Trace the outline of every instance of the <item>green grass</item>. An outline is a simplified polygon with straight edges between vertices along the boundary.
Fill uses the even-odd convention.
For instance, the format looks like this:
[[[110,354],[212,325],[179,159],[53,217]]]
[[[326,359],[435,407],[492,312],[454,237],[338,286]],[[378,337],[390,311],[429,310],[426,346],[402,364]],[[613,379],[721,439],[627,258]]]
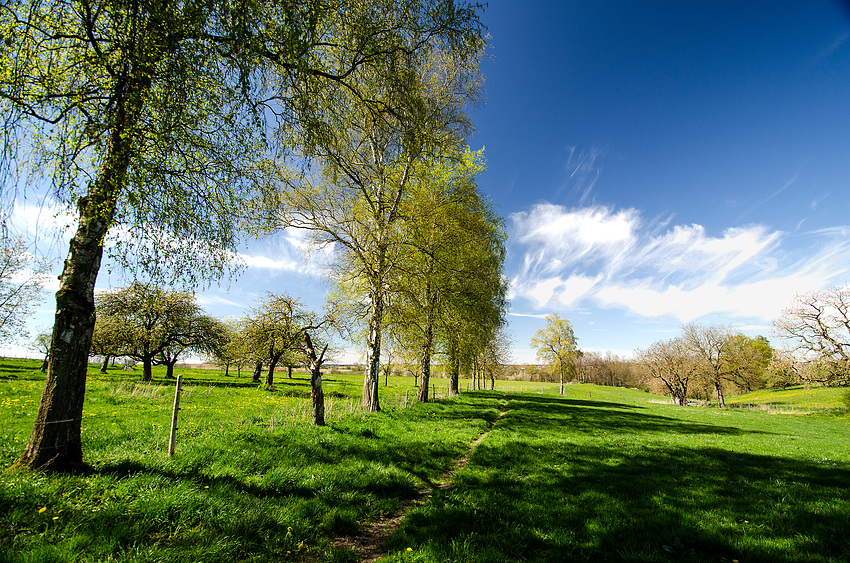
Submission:
[[[844,409],[848,406],[846,400],[848,392],[848,387],[817,387],[795,386],[784,390],[774,389],[766,389],[736,396],[728,400],[729,405],[742,404],[748,404],[763,405],[770,408],[809,409],[819,410],[826,409]]]
[[[482,406],[502,401],[504,414],[474,454],[470,463],[456,478],[456,487],[435,495],[431,502],[411,513],[391,542],[391,561],[557,561],[566,560],[685,561],[845,561],[850,555],[850,540],[845,532],[850,521],[850,417],[817,415],[800,416],[711,409],[688,409],[656,404],[644,393],[593,386],[569,386],[565,397],[476,393]]]
[[[436,481],[482,432],[492,427],[450,489],[436,490],[425,504],[417,506],[387,543],[388,561],[780,561],[840,562],[850,558],[850,418],[840,410],[791,415],[755,410],[674,407],[656,396],[633,390],[574,384],[559,398],[556,385],[497,381],[497,390],[467,393],[454,400],[400,408],[413,379],[391,378],[381,397],[386,411],[371,416],[357,412],[361,382],[357,376],[326,375],[328,399],[335,402],[326,428],[310,426],[307,376],[279,377],[273,392],[250,383],[250,374],[226,378],[208,370],[185,370],[187,384],[176,457],[165,455],[173,385],[137,385],[138,374],[115,370],[104,376],[90,371],[83,428],[84,452],[96,471],[89,477],[0,472],[0,561],[357,561],[350,551],[330,547],[331,539],[355,533],[362,524],[390,513],[426,483]],[[16,458],[29,434],[43,379],[36,362],[0,362],[0,459],[7,467]]]

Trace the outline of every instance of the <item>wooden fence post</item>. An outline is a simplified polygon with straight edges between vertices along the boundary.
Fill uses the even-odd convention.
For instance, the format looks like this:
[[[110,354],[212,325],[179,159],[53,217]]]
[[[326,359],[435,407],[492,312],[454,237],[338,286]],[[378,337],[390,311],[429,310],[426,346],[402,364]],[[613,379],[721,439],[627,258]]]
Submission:
[[[183,374],[179,374],[177,378],[173,410],[169,444],[168,449],[168,455],[173,457],[175,450],[176,434],[181,388]]]

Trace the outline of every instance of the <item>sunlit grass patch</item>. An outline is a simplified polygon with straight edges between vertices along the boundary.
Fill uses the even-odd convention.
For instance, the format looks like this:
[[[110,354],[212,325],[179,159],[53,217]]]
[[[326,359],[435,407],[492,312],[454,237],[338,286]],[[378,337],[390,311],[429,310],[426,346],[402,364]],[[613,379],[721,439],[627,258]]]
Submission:
[[[739,404],[764,405],[775,410],[782,406],[791,409],[840,410],[848,408],[846,401],[847,387],[804,386],[782,389],[766,389],[740,395],[730,398],[727,402],[732,405]]]

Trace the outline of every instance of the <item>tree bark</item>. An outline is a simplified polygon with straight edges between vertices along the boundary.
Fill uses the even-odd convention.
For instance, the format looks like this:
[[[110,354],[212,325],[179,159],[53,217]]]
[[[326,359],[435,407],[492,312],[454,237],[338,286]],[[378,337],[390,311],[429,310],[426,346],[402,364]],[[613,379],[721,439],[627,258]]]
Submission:
[[[48,371],[49,363],[49,358],[50,358],[49,354],[50,353],[46,354],[42,363],[40,370],[42,373],[46,373]]]
[[[113,177],[126,172],[126,166],[121,170],[113,170],[107,166],[101,173],[90,197],[82,198],[79,203],[80,218],[76,233],[70,244],[69,252],[60,280],[60,288],[56,295],[57,306],[52,337],[47,377],[31,435],[24,451],[14,466],[57,471],[88,470],[82,460],[81,427],[89,349],[91,344],[95,321],[94,288],[103,253],[103,241],[113,216],[118,188],[111,185],[120,181]]]
[[[368,412],[376,412],[380,411],[378,392],[379,388],[381,341],[381,332],[384,309],[383,296],[379,281],[373,281],[371,293],[371,307],[369,319],[369,331],[367,343],[367,362],[362,395],[362,408]]]
[[[427,403],[429,399],[430,373],[431,356],[433,341],[433,322],[430,307],[426,314],[426,320],[421,358],[420,359],[419,373],[421,378],[417,397],[420,402]]]
[[[560,388],[560,395],[564,395],[564,377],[563,366],[559,366]]]
[[[151,382],[152,380],[153,354],[146,354],[142,356],[143,367],[142,382]]]
[[[252,383],[260,383],[260,376],[262,369],[263,361],[257,361],[254,368],[252,378]]]
[[[106,374],[110,357],[109,355],[106,355],[100,369],[100,372]]]
[[[720,408],[724,408],[726,407],[725,400],[722,388],[722,385],[719,383],[715,383],[715,387],[718,398]]]
[[[277,362],[276,358],[272,357],[271,362],[270,360],[269,365],[264,381],[264,385],[268,387],[273,386],[274,382],[274,373],[276,368]]]
[[[450,381],[449,394],[452,396],[459,394],[459,383],[460,361],[457,349],[458,344],[451,338],[449,356],[448,360],[449,380]]]
[[[319,357],[316,356],[316,352],[309,334],[305,331],[305,351],[309,359],[309,364],[311,375],[311,395],[313,407],[313,424],[321,426],[325,425],[325,411],[321,369],[323,362],[323,357],[327,350],[327,344]]]

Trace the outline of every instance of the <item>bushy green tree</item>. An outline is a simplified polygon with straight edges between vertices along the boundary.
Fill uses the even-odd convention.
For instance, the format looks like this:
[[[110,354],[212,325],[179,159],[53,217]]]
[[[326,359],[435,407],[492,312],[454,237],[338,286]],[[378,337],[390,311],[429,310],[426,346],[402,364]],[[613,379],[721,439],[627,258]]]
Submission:
[[[110,359],[114,359],[125,355],[124,340],[122,335],[125,331],[124,320],[119,316],[109,316],[108,315],[97,319],[93,333],[90,351],[90,356],[100,356],[102,361],[100,372],[106,374]]]
[[[217,346],[225,336],[220,322],[204,314],[192,294],[167,290],[140,283],[135,283],[127,287],[98,294],[98,323],[104,323],[112,331],[113,343],[116,347],[112,355],[123,355],[143,363],[142,381],[152,381],[152,365],[163,364],[167,366],[167,377],[173,377],[173,368],[180,356],[188,351],[205,353]]]
[[[264,384],[271,387],[274,383],[274,371],[281,362],[290,366],[300,362],[303,352],[304,333],[309,330],[318,329],[326,323],[328,319],[320,320],[315,313],[306,309],[301,301],[286,294],[268,293],[265,299],[243,318],[241,336],[243,348],[256,365],[266,365],[267,369]],[[255,371],[255,381],[259,383],[259,373]]]
[[[38,334],[33,340],[30,348],[44,355],[40,369],[43,373],[47,372],[49,361],[50,343],[51,335],[51,331],[45,331]]]
[[[531,341],[531,347],[536,350],[538,359],[547,363],[558,373],[560,384],[560,394],[564,395],[564,388],[565,380],[576,373],[576,361],[580,353],[572,326],[569,320],[560,317],[556,312],[546,316],[546,326],[537,331]]]
[[[387,308],[389,329],[404,348],[417,358],[419,366],[419,401],[427,401],[430,387],[430,369],[433,356],[438,353],[445,356],[449,367],[450,389],[456,393],[461,366],[467,368],[482,365],[487,351],[493,352],[504,323],[507,289],[502,274],[505,234],[502,220],[479,191],[475,177],[484,169],[482,153],[474,153],[464,146],[445,151],[437,158],[423,159],[411,176],[411,197],[404,210],[406,247],[387,283],[392,298]]]

